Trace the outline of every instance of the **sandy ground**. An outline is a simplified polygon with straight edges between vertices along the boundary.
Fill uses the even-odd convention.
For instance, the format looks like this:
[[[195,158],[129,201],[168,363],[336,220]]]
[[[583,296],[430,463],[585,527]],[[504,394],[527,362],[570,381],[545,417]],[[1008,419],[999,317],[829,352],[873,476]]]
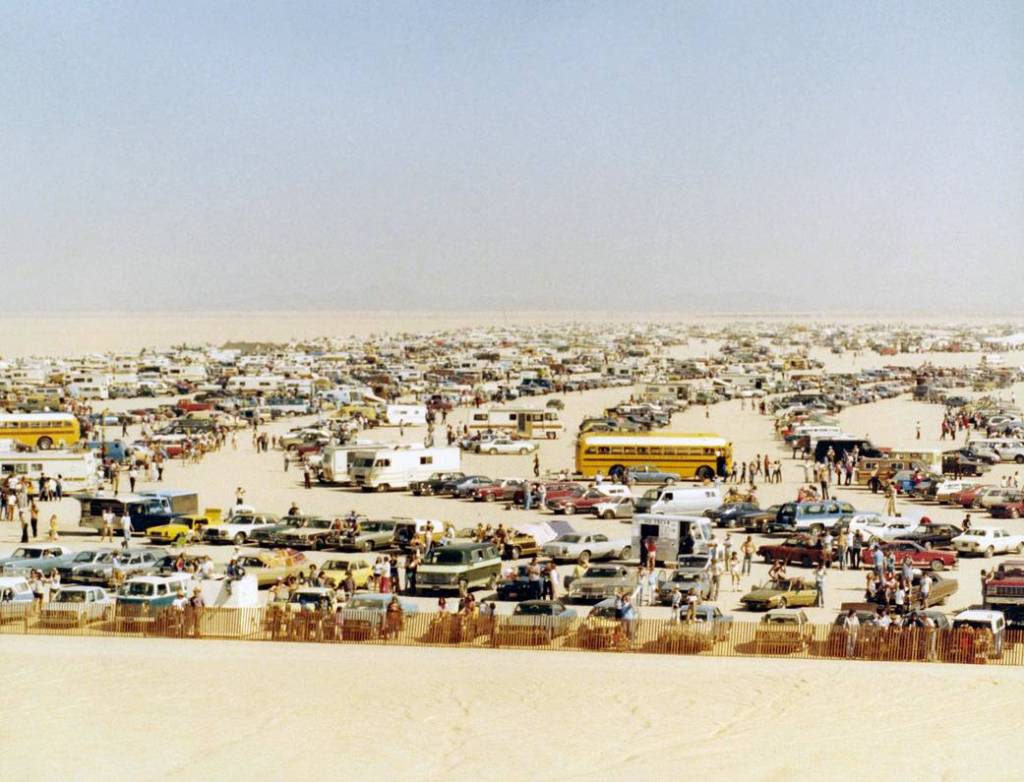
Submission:
[[[985,667],[736,659],[696,659],[602,654],[352,647],[224,642],[152,641],[4,636],[0,652],[0,696],[6,714],[23,713],[29,720],[9,719],[0,735],[0,768],[7,779],[40,780],[56,778],[124,779],[322,779],[509,780],[664,779],[684,772],[690,779],[813,780],[852,778],[943,780],[1020,778],[1013,762],[1017,721],[1008,718],[1024,695],[1024,670]]]
[[[997,779],[1017,776],[1008,766],[1011,703],[1020,700],[1023,670],[771,660],[690,659],[567,653],[320,647],[292,645],[3,636],[0,647],[0,704],[4,713],[32,715],[18,730],[15,718],[0,730],[0,770],[5,778],[108,778],[116,768],[125,778],[277,778],[299,774],[424,779],[660,778],[681,770],[755,779],[832,778],[869,770],[878,779]],[[464,527],[480,522],[515,524],[551,519],[547,513],[504,510],[496,505],[392,494],[365,494],[331,486],[304,490],[297,470],[284,471],[281,453],[257,454],[243,431],[237,443],[197,465],[171,464],[163,486],[197,489],[202,506],[229,506],[236,484],[246,487],[250,504],[281,514],[294,499],[305,512],[436,518]],[[771,422],[736,402],[684,411],[672,423],[675,431],[715,431],[732,438],[738,459],[767,453],[784,460],[784,484],[760,487],[762,505],[792,498],[804,473],[772,436]],[[938,447],[939,406],[897,399],[849,409],[840,415],[844,427],[884,445]],[[543,470],[572,468],[573,435],[581,419],[629,397],[629,388],[569,394],[562,417],[569,435],[540,445]],[[829,576],[826,608],[810,611],[815,621],[831,622],[841,601],[859,599],[864,574],[834,571]],[[533,457],[469,455],[463,469],[498,476],[528,474]],[[978,602],[981,560],[965,560],[952,576],[961,583],[949,611]],[[77,529],[77,503],[68,499],[58,507],[63,541],[75,546],[97,545],[96,535]],[[922,356],[824,356],[831,369],[921,363]],[[125,334],[123,320],[95,327],[110,348],[158,333],[159,318]],[[765,577],[767,566],[758,563],[736,592],[724,588],[718,605],[741,621],[758,618],[738,611],[738,597]],[[266,338],[273,329],[297,335],[316,325],[310,316],[221,337]],[[44,320],[34,322],[48,339],[47,352],[89,350],[95,333],[66,345]],[[839,489],[860,510],[882,510],[883,499],[862,489]],[[575,526],[628,536],[629,524],[575,516]],[[224,321],[182,320],[182,337],[198,338]],[[24,326],[3,343],[39,351],[40,332],[25,333]],[[11,524],[0,524],[0,557],[15,547],[18,534]],[[928,355],[928,360],[944,365],[976,364],[977,355]],[[696,341],[675,351],[682,355],[707,355],[718,345]],[[931,518],[961,520],[961,509],[926,507]],[[150,401],[116,400],[109,409],[132,409]],[[399,440],[398,429],[374,430],[375,439]],[[277,434],[303,421],[292,418],[270,426]],[[225,562],[232,548],[203,549]],[[657,617],[667,609],[644,607],[641,615]],[[921,421],[925,439],[914,442],[915,421]],[[1004,464],[989,479],[1018,469]],[[406,441],[421,437],[422,431],[405,430]]]

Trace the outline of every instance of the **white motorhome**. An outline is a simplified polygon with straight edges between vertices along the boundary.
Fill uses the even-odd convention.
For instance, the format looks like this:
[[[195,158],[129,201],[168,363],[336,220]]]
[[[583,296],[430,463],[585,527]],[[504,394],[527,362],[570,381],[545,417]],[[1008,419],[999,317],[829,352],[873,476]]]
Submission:
[[[403,425],[407,426],[414,425],[426,425],[427,407],[423,404],[390,404],[386,406],[384,420],[385,424],[394,426]]]
[[[544,408],[523,407],[519,408],[504,408],[473,412],[469,425],[469,429],[477,432],[491,430],[503,433],[515,433],[524,438],[538,438],[555,439],[565,429],[559,418],[557,411]]]
[[[352,482],[351,469],[357,454],[393,447],[382,443],[349,443],[338,445],[329,445],[322,449],[321,470],[321,481],[330,484],[348,484]]]
[[[284,377],[276,375],[237,375],[227,379],[226,390],[234,392],[270,392],[279,390],[284,382]]]
[[[461,467],[461,449],[452,447],[424,447],[420,445],[401,445],[371,450],[357,451],[350,471],[352,483],[365,490],[387,491],[391,489],[407,489],[413,481],[428,479],[435,472],[458,471]]]
[[[98,463],[94,452],[44,451],[29,452],[9,451],[0,451],[0,478],[5,480],[13,476],[23,477],[29,481],[33,492],[37,491],[39,478],[43,475],[54,478],[61,477],[64,485],[64,493],[94,491],[98,486]]]
[[[693,488],[670,485],[661,489],[656,500],[650,504],[649,514],[701,514],[708,510],[718,509],[723,504],[723,492],[719,486],[705,486]]]
[[[655,543],[657,562],[676,563],[680,555],[706,553],[712,539],[711,522],[708,518],[701,516],[683,515],[637,514],[632,519],[632,550],[638,553],[642,563],[645,556],[647,541],[653,539]]]
[[[87,381],[85,382],[73,382],[67,385],[67,391],[70,397],[77,399],[90,400],[104,400],[109,398],[109,386]]]

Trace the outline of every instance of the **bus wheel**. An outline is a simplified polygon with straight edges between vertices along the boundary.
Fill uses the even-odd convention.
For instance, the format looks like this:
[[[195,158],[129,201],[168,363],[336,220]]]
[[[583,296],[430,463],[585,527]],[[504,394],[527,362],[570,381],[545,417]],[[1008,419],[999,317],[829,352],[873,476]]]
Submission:
[[[42,450],[46,450],[52,447],[53,443],[52,439],[48,436],[40,437],[37,443],[38,448]]]
[[[715,475],[714,471],[706,465],[699,468],[696,472],[696,477],[703,481],[710,481],[714,479]]]

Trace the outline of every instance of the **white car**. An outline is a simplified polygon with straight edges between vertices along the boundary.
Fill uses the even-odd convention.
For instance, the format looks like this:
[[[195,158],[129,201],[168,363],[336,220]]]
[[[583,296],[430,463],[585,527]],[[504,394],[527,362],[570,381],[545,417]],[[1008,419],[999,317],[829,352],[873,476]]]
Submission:
[[[913,531],[920,525],[920,521],[901,517],[885,517],[873,514],[857,514],[852,517],[849,523],[849,534],[860,532],[867,536],[869,540],[873,538],[885,541],[896,539]]]
[[[234,514],[223,523],[208,525],[204,531],[203,540],[207,543],[224,543],[231,542],[238,546],[247,543],[254,531],[270,527],[280,523],[279,519],[275,514],[257,513],[247,509],[243,511],[236,510]]]
[[[962,555],[975,554],[990,557],[995,554],[1020,553],[1024,548],[1024,535],[1011,534],[1002,528],[986,527],[975,527],[953,538],[951,542],[954,549]]]
[[[984,492],[981,496],[980,506],[987,510],[991,510],[994,506],[1009,503],[1015,503],[1024,500],[1024,491],[1018,488],[1002,487],[993,487],[991,491]]]
[[[975,481],[953,480],[945,480],[938,484],[936,488],[935,501],[941,504],[950,503],[959,503],[959,497],[962,492],[976,485]]]
[[[95,586],[63,586],[40,611],[40,624],[44,626],[63,626],[68,625],[83,626],[92,622],[103,621],[111,618],[115,601],[103,588]]]
[[[555,560],[569,560],[613,558],[627,559],[631,553],[631,541],[627,539],[609,539],[606,535],[598,533],[563,533],[554,540],[544,545],[542,550],[544,554]]]
[[[536,451],[539,447],[537,443],[531,441],[519,440],[514,440],[507,438],[496,438],[481,441],[478,447],[478,451],[483,454],[516,454],[525,455]]]
[[[598,518],[609,520],[617,518],[632,518],[634,511],[633,498],[629,496],[610,497],[607,501],[601,502],[593,506],[592,510]]]

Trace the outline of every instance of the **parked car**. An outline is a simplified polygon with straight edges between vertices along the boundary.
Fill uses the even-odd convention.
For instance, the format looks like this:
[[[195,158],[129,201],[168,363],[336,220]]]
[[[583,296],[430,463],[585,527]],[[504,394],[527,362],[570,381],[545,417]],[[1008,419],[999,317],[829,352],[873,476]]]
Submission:
[[[603,485],[599,487],[596,486],[581,492],[570,492],[554,498],[547,499],[546,504],[547,509],[555,513],[563,513],[567,515],[578,513],[591,512],[597,505],[608,501],[610,497],[615,496],[626,498],[630,496],[626,487],[618,485]]]
[[[973,527],[952,540],[952,545],[955,550],[962,555],[983,555],[991,558],[994,554],[1019,553],[1024,549],[1024,536],[1017,534],[1012,534],[1002,528],[988,527]]]
[[[257,530],[279,524],[279,517],[275,514],[259,512],[248,510],[236,510],[234,514],[221,524],[209,526],[204,530],[203,539],[207,544],[220,543],[233,543],[238,546],[249,542],[249,536]]]
[[[488,477],[480,475],[469,476],[464,480],[457,483],[450,491],[451,496],[455,498],[462,499],[473,497],[476,491],[482,487],[491,485],[494,481]]]
[[[907,540],[920,544],[926,548],[949,548],[953,539],[964,532],[958,525],[946,523],[937,523],[931,522],[925,523],[922,519],[922,523],[910,531],[900,534],[896,541]]]
[[[597,602],[624,593],[634,597],[640,589],[635,570],[622,565],[591,565],[581,577],[572,581],[568,588],[568,601],[573,602]]]
[[[478,487],[472,495],[474,502],[479,501],[491,502],[499,500],[505,502],[512,501],[517,490],[521,489],[524,483],[523,479],[513,478],[497,479],[490,484]]]
[[[538,444],[534,442],[525,440],[516,440],[509,438],[492,438],[494,439],[481,440],[477,447],[477,451],[482,454],[488,454],[492,455],[503,454],[511,454],[526,455],[538,450]]]
[[[767,654],[790,653],[808,649],[813,639],[813,627],[804,611],[795,609],[774,609],[768,611],[762,618],[755,631],[755,646],[758,654]]]
[[[272,586],[279,579],[284,579],[303,571],[309,563],[301,552],[291,551],[260,551],[246,550],[244,554],[238,558],[238,564],[246,575],[255,576],[259,588]]]
[[[953,629],[960,632],[955,634],[954,641],[950,646],[948,660],[960,662],[974,662],[991,658],[998,658],[1002,656],[1005,640],[1006,621],[1003,613],[995,610],[969,609],[956,614],[953,621]]]
[[[763,558],[766,563],[771,563],[779,559],[786,564],[796,564],[805,567],[815,566],[823,561],[823,547],[821,538],[802,534],[789,537],[780,544],[763,544],[757,550],[757,555]]]
[[[661,651],[671,653],[689,653],[693,654],[711,651],[716,643],[728,639],[733,623],[733,617],[723,614],[720,607],[707,603],[696,606],[696,621],[679,621],[666,624],[654,645]]]
[[[891,553],[895,556],[897,563],[902,563],[906,557],[910,557],[912,564],[916,567],[939,571],[957,566],[957,556],[955,552],[938,549],[929,549],[916,542],[903,540],[896,540],[879,545],[885,557]],[[862,553],[862,564],[871,567],[874,554],[870,548],[863,548]]]
[[[345,551],[350,550],[366,552],[375,550],[392,548],[396,529],[396,522],[388,520],[367,520],[357,522],[355,530],[347,529],[333,531],[326,542],[329,547]]]
[[[497,599],[504,601],[518,601],[530,599],[539,599],[539,593],[529,580],[529,565],[521,564],[508,574],[502,577],[497,583]],[[537,589],[542,590],[547,580],[544,567],[549,560],[539,560],[542,567]]]
[[[672,484],[681,480],[681,476],[677,473],[665,471],[660,469],[654,465],[642,465],[629,468],[629,475],[632,479],[634,483],[653,484]]]
[[[624,647],[629,644],[631,634],[628,627],[619,614],[617,598],[610,598],[601,601],[593,606],[585,619],[578,626],[575,645],[580,648],[593,650]]]
[[[361,592],[354,595],[341,610],[342,638],[348,640],[371,640],[389,637],[402,629],[406,617],[418,613],[418,607],[416,603],[405,598],[397,598],[401,610],[396,614],[389,615],[388,607],[395,595]]]
[[[611,497],[604,500],[593,505],[590,509],[592,513],[599,518],[607,520],[627,518],[632,518],[635,509],[632,497],[624,496],[618,497]]]
[[[780,505],[773,505],[765,509],[756,511],[750,511],[743,513],[738,521],[738,526],[742,527],[746,532],[755,533],[764,533],[770,531],[775,524],[782,506]]]
[[[748,514],[753,514],[762,511],[756,503],[748,502],[735,502],[705,511],[704,515],[711,519],[715,526],[729,529],[743,526]]]
[[[81,627],[94,622],[109,620],[112,616],[115,601],[103,588],[92,586],[63,586],[40,611],[40,624],[46,627],[74,626]]]
[[[796,578],[782,578],[756,587],[741,598],[741,603],[747,610],[760,611],[797,606],[812,606],[816,603],[817,591],[813,581]]]
[[[628,559],[632,551],[630,538],[609,539],[604,533],[563,533],[554,540],[544,545],[543,553],[555,560],[586,560],[608,558]]]
[[[328,518],[308,518],[300,525],[288,528],[274,534],[271,539],[273,545],[286,548],[319,550],[327,547],[330,535],[339,531],[340,523]]]
[[[438,472],[431,475],[428,479],[420,481],[414,481],[409,485],[413,495],[418,496],[426,496],[445,493],[446,486],[449,494],[453,487],[466,480],[467,476],[462,472]]]
[[[497,638],[499,645],[513,645],[543,643],[549,643],[556,638],[566,635],[573,629],[577,615],[575,609],[559,601],[551,600],[527,600],[516,604],[512,616],[499,620]]]
[[[25,544],[18,547],[8,556],[0,559],[0,569],[4,573],[16,574],[33,570],[38,570],[46,574],[68,564],[74,559],[75,553],[68,547],[56,544],[48,543],[44,544]]]
[[[70,575],[69,580],[79,584],[91,584],[109,587],[117,583],[125,581],[134,576],[155,574],[158,560],[165,552],[146,549],[115,549],[98,558],[92,563],[75,567]]]
[[[541,548],[536,539],[532,534],[510,529],[507,534],[501,552],[503,559],[517,560],[523,557],[531,557],[541,552]]]
[[[333,580],[336,586],[342,585],[350,574],[357,589],[364,589],[373,573],[373,567],[370,562],[362,558],[345,559],[341,558],[333,558],[325,561],[321,567],[321,571],[324,576]]]
[[[674,590],[678,589],[683,597],[685,605],[685,598],[691,589],[695,590],[699,597],[703,600],[710,599],[712,587],[710,571],[710,558],[705,555],[684,555],[679,558],[676,569],[662,571],[657,587],[657,600],[666,606],[672,603]]]
[[[772,532],[786,531],[823,533],[826,529],[834,529],[839,521],[845,516],[855,514],[855,508],[848,502],[836,500],[823,500],[825,501],[795,502],[783,504],[770,528]]]
[[[493,589],[501,572],[501,557],[497,549],[489,543],[461,543],[457,542],[432,549],[418,568],[416,583],[417,592],[457,591],[461,586],[466,589],[481,587]]]

